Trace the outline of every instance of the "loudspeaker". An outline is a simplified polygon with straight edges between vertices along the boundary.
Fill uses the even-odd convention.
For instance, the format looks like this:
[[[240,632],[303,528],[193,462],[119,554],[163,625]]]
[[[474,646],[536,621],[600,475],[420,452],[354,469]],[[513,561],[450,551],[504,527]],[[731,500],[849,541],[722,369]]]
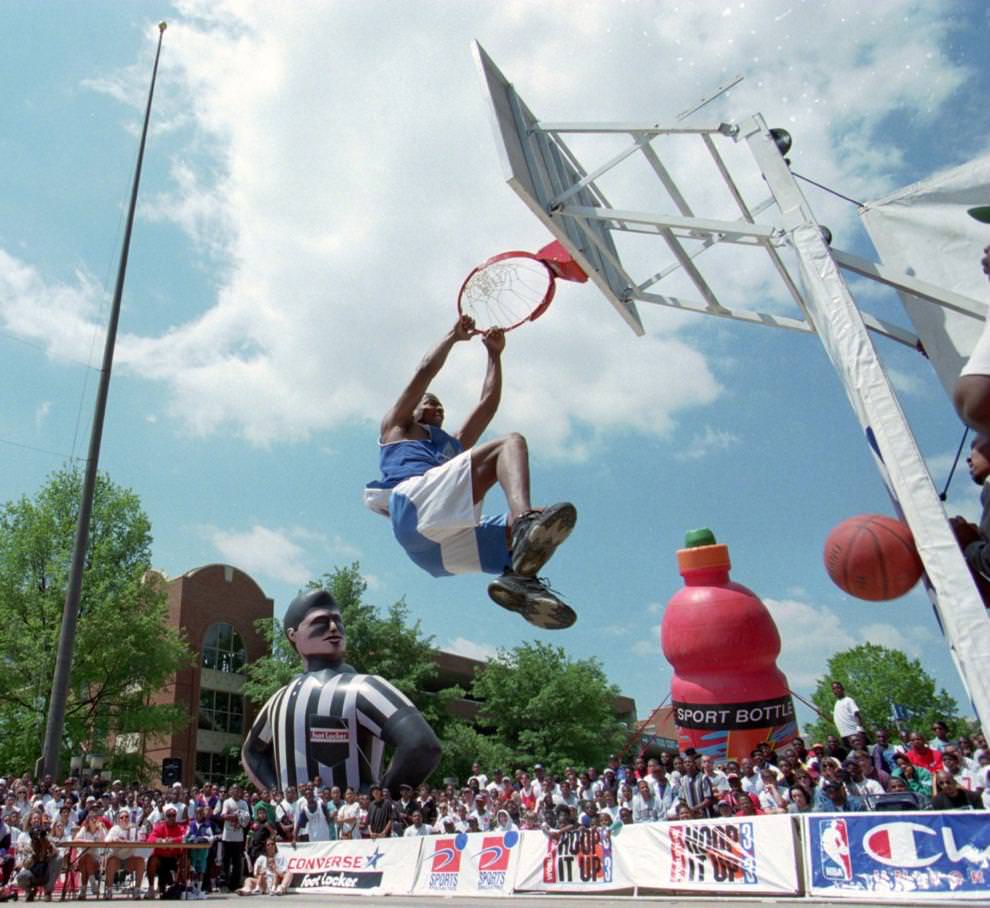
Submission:
[[[182,770],[182,759],[177,757],[168,757],[163,759],[162,764],[162,781],[163,785],[172,785],[177,782],[181,782]]]

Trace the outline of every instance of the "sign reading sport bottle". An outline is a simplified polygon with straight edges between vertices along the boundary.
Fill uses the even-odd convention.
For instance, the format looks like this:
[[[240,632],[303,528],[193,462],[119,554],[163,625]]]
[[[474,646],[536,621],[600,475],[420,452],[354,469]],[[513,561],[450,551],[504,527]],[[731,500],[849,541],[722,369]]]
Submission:
[[[987,899],[990,895],[990,819],[983,811],[954,813],[942,812],[887,813],[805,816],[806,874],[810,895],[862,897],[867,892],[873,898],[888,896],[892,899],[958,898]]]

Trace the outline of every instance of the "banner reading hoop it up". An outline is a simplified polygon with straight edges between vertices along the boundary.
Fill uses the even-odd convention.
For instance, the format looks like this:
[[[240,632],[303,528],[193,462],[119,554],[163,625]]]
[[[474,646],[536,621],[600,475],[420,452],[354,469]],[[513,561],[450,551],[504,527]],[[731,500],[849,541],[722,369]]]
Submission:
[[[621,865],[640,889],[730,893],[734,895],[761,894],[796,894],[799,890],[793,819],[782,814],[751,817],[671,822],[628,826],[614,839]]]
[[[348,840],[300,844],[293,848],[283,848],[282,853],[288,855],[288,871],[291,875],[290,888],[299,892],[336,893],[360,895],[408,894],[412,891],[422,838],[407,838],[364,840]]]
[[[415,894],[459,894],[505,896],[512,893],[520,851],[521,835],[517,830],[502,833],[480,833],[431,836],[424,838],[415,885]]]
[[[555,892],[602,892],[620,889],[633,889],[634,883],[615,861],[614,838],[608,828],[581,828],[572,831],[547,834],[541,831],[523,832],[515,890]]]
[[[986,899],[990,894],[990,823],[982,812],[913,812],[861,815],[805,816],[806,877],[810,895],[861,898],[867,893],[873,898],[887,897],[902,901],[908,893],[912,900],[944,897]]]

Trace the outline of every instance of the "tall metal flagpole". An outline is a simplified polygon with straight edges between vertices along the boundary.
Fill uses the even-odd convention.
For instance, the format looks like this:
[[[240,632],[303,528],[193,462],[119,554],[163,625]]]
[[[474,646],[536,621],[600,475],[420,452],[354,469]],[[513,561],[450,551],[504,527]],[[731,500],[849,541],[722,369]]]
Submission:
[[[89,528],[119,315],[144,153],[163,35],[167,26],[164,21],[159,23],[159,35],[124,234],[115,288],[107,331],[100,379],[94,413],[70,570],[67,587],[57,657],[50,696],[40,773],[57,776],[73,650],[79,615],[83,571],[88,545]]]

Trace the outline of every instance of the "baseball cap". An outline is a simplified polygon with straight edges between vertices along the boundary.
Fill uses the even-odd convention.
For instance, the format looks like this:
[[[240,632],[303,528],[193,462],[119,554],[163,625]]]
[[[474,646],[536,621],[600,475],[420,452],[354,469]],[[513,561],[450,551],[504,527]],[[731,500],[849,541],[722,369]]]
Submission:
[[[983,223],[990,224],[990,205],[985,206],[979,206],[968,209],[968,214],[974,219]]]

